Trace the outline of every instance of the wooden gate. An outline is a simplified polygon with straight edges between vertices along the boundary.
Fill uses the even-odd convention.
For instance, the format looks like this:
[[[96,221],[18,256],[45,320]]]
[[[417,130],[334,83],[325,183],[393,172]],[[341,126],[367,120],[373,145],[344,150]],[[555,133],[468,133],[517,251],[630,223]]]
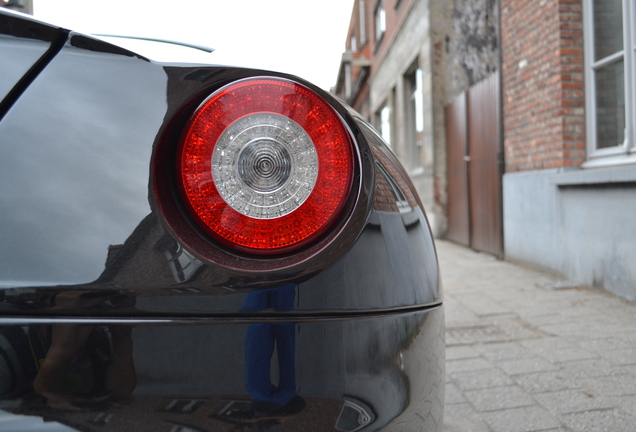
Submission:
[[[446,120],[448,196],[448,238],[456,242],[503,257],[503,239],[501,191],[501,183],[503,168],[501,137],[499,74],[495,73],[488,78],[478,83],[457,97],[445,108]]]

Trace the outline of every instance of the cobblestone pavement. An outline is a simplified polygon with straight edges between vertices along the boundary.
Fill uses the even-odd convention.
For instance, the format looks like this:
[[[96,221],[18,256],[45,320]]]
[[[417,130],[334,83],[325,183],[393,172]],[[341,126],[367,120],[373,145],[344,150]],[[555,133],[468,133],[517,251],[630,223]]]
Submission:
[[[437,241],[445,293],[447,359],[446,400],[443,432],[476,431],[510,432],[551,431],[577,432],[586,431],[636,432],[636,305],[589,287],[550,289],[540,285],[558,280],[555,276],[526,268],[444,241]]]

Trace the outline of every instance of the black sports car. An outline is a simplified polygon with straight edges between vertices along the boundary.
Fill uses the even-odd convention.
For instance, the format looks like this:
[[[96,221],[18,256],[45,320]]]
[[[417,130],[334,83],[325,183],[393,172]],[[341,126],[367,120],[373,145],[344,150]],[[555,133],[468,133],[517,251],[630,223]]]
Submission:
[[[441,286],[435,249],[422,204],[404,170],[379,136],[360,116],[331,95],[303,80],[279,73],[227,66],[157,63],[113,44],[0,9],[0,311],[0,407],[18,431],[48,427],[86,431],[394,431],[433,431],[441,429],[444,394],[444,321]]]

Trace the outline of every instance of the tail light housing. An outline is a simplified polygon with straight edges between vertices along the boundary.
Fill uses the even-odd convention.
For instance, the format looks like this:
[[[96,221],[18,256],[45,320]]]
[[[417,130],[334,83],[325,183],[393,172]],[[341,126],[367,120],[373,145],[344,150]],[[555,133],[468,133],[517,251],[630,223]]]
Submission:
[[[268,77],[258,77],[236,81],[217,90],[205,100],[190,117],[180,139],[176,154],[176,181],[183,206],[193,222],[216,241],[234,250],[255,255],[273,255],[295,251],[316,240],[329,229],[340,215],[350,195],[355,167],[353,145],[350,133],[338,113],[319,95],[307,87],[287,79]]]

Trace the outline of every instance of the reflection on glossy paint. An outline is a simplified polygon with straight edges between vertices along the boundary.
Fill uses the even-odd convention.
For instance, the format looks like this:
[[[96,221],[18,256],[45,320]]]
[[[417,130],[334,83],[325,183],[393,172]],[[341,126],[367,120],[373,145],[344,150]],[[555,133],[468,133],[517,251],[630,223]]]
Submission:
[[[408,424],[415,430],[434,430],[434,423],[440,421],[444,368],[443,311],[437,309],[413,313],[331,321],[224,324],[101,325],[89,326],[58,324],[50,326],[29,326],[28,332],[17,326],[0,326],[0,361],[20,351],[25,355],[14,363],[23,369],[41,362],[44,372],[39,379],[36,367],[23,377],[19,387],[3,389],[2,408],[17,414],[38,415],[87,431],[107,431],[135,430],[153,432],[169,425],[184,425],[199,431],[236,430],[270,430],[274,431],[325,430],[399,430]],[[251,307],[282,307],[299,294],[292,284],[272,297],[273,290],[262,290],[249,301]],[[273,336],[273,348],[270,340],[261,346],[245,335],[262,336],[262,330],[275,331],[291,329],[293,333]],[[1,366],[0,384],[14,381]],[[93,301],[69,298],[58,301]],[[37,357],[30,353],[30,342]],[[248,376],[255,372],[256,381]]]
[[[162,68],[141,60],[109,54],[99,55],[67,46],[35,80],[0,123],[0,183],[12,186],[0,188],[0,237],[4,246],[0,251],[0,280],[53,282],[66,284],[87,283],[95,280],[103,269],[108,244],[121,244],[143,217],[149,213],[148,192],[148,168],[154,139],[167,109],[166,95],[167,78]]]
[[[135,312],[195,314],[216,312],[221,313],[264,314],[272,313],[275,309],[250,309],[245,306],[249,294],[263,285],[253,277],[245,279],[228,274],[216,265],[197,258],[168,233],[153,213],[144,218],[122,244],[108,246],[104,269],[92,283],[73,285],[10,287],[0,289],[1,307],[7,312],[28,311],[32,313],[50,312],[49,298],[59,292],[80,290],[93,291],[95,296],[106,296],[118,293],[137,297],[135,306],[120,307],[110,303],[91,305],[85,303],[69,304],[67,312],[76,313],[82,311],[101,316],[105,314],[129,314]],[[417,304],[430,305],[440,301],[439,279],[434,250],[425,218],[418,206],[406,213],[373,211],[369,217],[367,225],[352,249],[329,268],[297,284],[298,296],[290,309],[277,312],[292,312],[330,310],[354,310],[387,309]]]
[[[108,404],[124,400],[131,395],[136,385],[136,376],[132,353],[131,329],[122,326],[55,325],[35,325],[24,328],[7,326],[0,330],[0,397],[7,399],[25,398],[34,399],[35,395],[41,396],[47,408],[67,410],[79,410],[83,404],[98,402]]]
[[[295,342],[296,324],[290,322],[260,323],[247,325],[245,343],[245,376],[246,390],[252,399],[250,403],[231,403],[220,412],[216,418],[233,424],[251,424],[258,429],[268,429],[302,412],[306,405],[305,399],[297,395],[295,360]],[[269,310],[281,312],[293,310],[297,287],[296,283],[279,287],[251,292],[246,297],[241,311],[250,312]],[[278,378],[276,383],[272,382],[272,374],[271,365],[275,354],[277,370],[273,371]]]

